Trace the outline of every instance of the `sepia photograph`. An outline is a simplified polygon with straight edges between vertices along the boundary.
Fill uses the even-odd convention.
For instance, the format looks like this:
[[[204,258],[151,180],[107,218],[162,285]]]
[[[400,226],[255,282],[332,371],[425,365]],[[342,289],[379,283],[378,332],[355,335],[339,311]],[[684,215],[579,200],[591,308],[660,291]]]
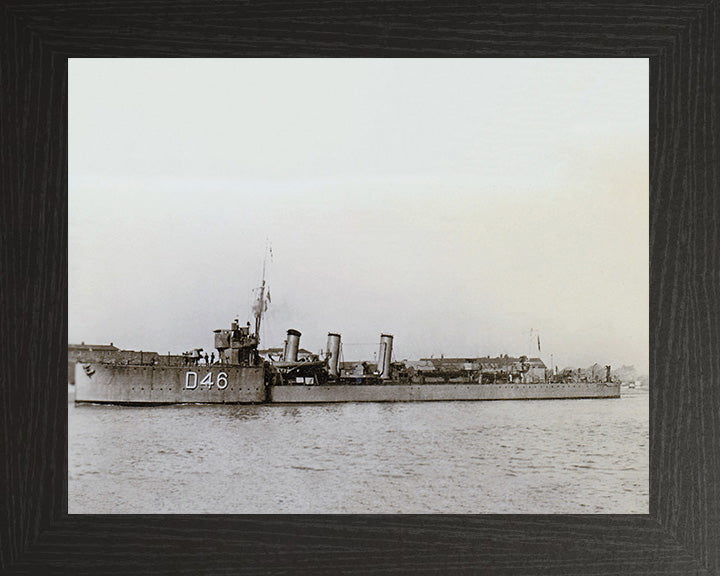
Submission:
[[[80,514],[649,514],[649,63],[641,59],[72,59],[68,70],[68,512]]]

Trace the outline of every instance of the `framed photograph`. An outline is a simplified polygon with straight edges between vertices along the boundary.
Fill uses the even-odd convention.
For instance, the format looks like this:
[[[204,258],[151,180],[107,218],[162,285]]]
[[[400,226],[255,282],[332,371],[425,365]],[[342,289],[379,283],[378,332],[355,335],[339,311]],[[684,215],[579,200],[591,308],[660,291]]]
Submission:
[[[9,375],[2,388],[4,518],[0,533],[0,567],[9,573],[264,573],[485,572],[515,574],[718,573],[717,425],[714,224],[716,217],[717,67],[712,56],[718,25],[717,5],[643,6],[496,5],[469,9],[323,7],[300,18],[258,7],[184,5],[172,18],[155,5],[85,8],[62,4],[39,8],[16,4],[2,10],[2,112],[3,188],[9,191],[3,216],[4,340]]]
[[[648,513],[649,501],[648,345],[649,59],[337,59],[71,59],[69,63],[68,311],[69,357],[68,513],[108,513],[397,513]]]

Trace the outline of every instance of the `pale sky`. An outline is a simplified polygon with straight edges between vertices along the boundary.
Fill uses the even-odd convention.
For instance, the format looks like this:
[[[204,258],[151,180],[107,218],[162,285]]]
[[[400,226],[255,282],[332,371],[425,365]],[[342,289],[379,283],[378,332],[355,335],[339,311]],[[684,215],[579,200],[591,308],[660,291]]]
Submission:
[[[632,364],[647,374],[649,342],[649,294],[648,61],[644,59],[504,60],[483,59],[195,60],[70,59],[69,72],[69,342],[114,343],[121,348],[178,353],[195,347],[212,348],[212,330],[251,319],[251,291],[260,283],[266,240],[272,244],[273,258],[266,269],[272,302],[264,323],[262,346],[281,346],[288,327],[302,331],[301,346],[316,352],[324,348],[328,331],[342,333],[345,359],[374,357],[382,332],[395,335],[394,355],[397,360],[432,356],[538,355],[549,365],[584,367],[593,363]]]

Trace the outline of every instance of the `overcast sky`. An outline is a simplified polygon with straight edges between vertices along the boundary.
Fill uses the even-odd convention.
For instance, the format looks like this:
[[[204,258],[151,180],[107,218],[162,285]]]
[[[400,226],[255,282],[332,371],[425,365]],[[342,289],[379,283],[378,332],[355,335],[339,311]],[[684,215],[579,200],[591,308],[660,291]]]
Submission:
[[[71,59],[69,71],[69,342],[112,343],[123,348],[178,353],[194,347],[212,348],[212,330],[228,326],[234,317],[249,321],[252,289],[260,283],[266,240],[272,242],[273,258],[266,271],[272,299],[262,334],[264,346],[281,346],[288,327],[302,331],[301,346],[316,352],[324,347],[328,331],[342,333],[345,358],[373,358],[381,331],[395,335],[395,359],[435,356],[537,355],[562,366],[586,366],[595,362],[633,365],[647,373],[649,340],[648,181],[648,60],[133,60]]]

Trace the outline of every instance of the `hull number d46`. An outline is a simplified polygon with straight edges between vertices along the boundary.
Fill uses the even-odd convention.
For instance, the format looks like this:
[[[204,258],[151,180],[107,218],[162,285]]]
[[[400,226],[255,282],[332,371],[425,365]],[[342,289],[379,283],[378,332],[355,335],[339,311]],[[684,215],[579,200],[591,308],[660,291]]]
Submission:
[[[198,383],[198,373],[193,371],[188,371],[186,374],[185,385],[185,389],[190,389],[188,390],[197,389],[199,386],[210,390],[215,383],[218,389],[223,390],[227,387],[228,383],[226,372],[221,372],[217,375],[217,379],[213,383],[213,372],[208,372]]]

